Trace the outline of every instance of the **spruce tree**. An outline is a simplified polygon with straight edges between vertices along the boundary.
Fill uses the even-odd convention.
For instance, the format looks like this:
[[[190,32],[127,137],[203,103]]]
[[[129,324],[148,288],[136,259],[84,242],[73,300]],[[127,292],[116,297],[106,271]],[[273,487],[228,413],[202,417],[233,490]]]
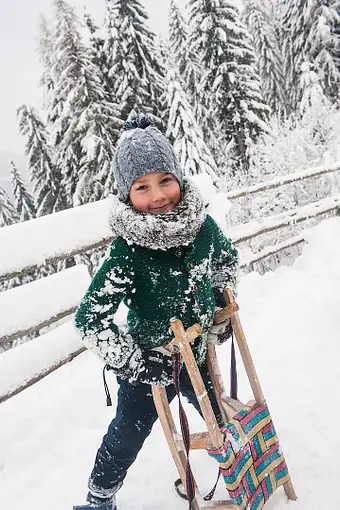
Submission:
[[[267,123],[269,108],[264,102],[260,89],[260,83],[256,67],[255,57],[250,34],[240,20],[239,10],[230,2],[226,0],[189,0],[191,29],[190,40],[191,51],[201,55],[203,65],[205,70],[201,90],[202,101],[210,111],[210,117],[215,118],[218,123],[217,129],[225,143],[228,154],[229,165],[234,173],[238,170],[248,168],[249,160],[249,147],[257,138],[260,133],[267,130]]]
[[[52,76],[52,66],[53,44],[54,44],[52,32],[48,22],[45,17],[41,14],[39,29],[39,45],[38,52],[39,50],[40,61],[43,67],[43,73],[40,81],[40,85],[43,90],[43,104],[47,111],[50,107],[50,102],[53,96],[52,95],[54,87],[54,84]]]
[[[302,66],[304,62],[311,62],[315,67],[316,72],[320,75],[321,85],[327,97],[334,101],[338,99],[338,90],[340,83],[340,75],[337,66],[337,49],[339,45],[339,38],[336,31],[338,17],[335,0],[281,0],[281,5],[283,17],[282,30],[282,42],[285,58],[285,72],[289,103],[291,111],[297,111],[302,97],[301,80]]]
[[[119,106],[121,117],[124,121],[130,116],[141,114],[148,114],[157,124],[161,124],[159,108],[160,100],[164,87],[164,80],[165,72],[156,56],[154,49],[155,45],[155,34],[147,27],[148,16],[144,8],[139,0],[106,0],[106,15],[104,24],[108,34],[104,47],[108,64],[108,72],[113,94]]]
[[[189,43],[189,34],[188,25],[176,3],[175,0],[170,0],[169,21],[169,42],[167,52],[167,57],[172,59],[182,79],[182,83],[189,101],[193,108],[194,117],[201,127],[206,144],[217,158],[220,148],[220,144],[214,135],[216,127],[216,123],[205,103],[200,96],[200,85],[204,70],[200,60],[199,55]]]
[[[9,226],[18,222],[19,220],[18,215],[15,208],[8,195],[5,189],[0,185],[0,228],[2,227]]]
[[[5,189],[0,185],[0,228],[9,226],[14,224],[19,221],[18,215],[14,205],[12,202]],[[7,281],[0,282],[0,293],[12,287],[20,284],[20,278],[15,278]],[[7,344],[4,345],[4,351],[7,347]],[[1,347],[0,350],[1,353]]]
[[[340,41],[339,34],[335,32],[339,21],[339,1],[329,0],[314,0],[314,4],[310,6],[311,27],[307,43],[311,56],[311,60],[320,77],[323,89],[326,96],[333,102],[339,99],[340,77],[340,71],[337,66],[337,57],[339,54]]]
[[[52,149],[49,143],[49,137],[45,126],[34,109],[25,105],[21,105],[18,109],[17,113],[19,125],[19,130],[20,134],[26,137],[25,152],[28,158],[28,163],[29,179],[33,186],[33,191],[35,198],[35,205],[38,216],[50,214],[59,210],[65,209],[67,205],[64,191],[61,184],[61,174],[57,166],[52,163]]]
[[[211,153],[204,141],[203,132],[197,123],[191,106],[181,84],[181,80],[175,68],[172,65],[169,69],[167,77],[168,89],[168,107],[170,111],[166,135],[173,141],[175,151],[179,159],[181,167],[183,168],[185,175],[195,175],[205,173],[211,176],[215,183],[217,180],[217,166]]]
[[[169,63],[169,59],[171,52],[169,45],[169,40],[160,35],[157,38],[157,45],[155,49],[157,56],[158,61],[160,62],[161,66],[164,71],[168,69]],[[168,123],[169,117],[169,110],[167,104],[167,91],[166,80],[167,72],[164,75],[164,81],[163,90],[158,103],[158,108],[159,116],[162,122],[159,126],[163,132],[166,127]],[[158,124],[155,122],[156,126]]]
[[[103,49],[104,47],[105,40],[102,35],[100,28],[95,22],[92,17],[88,12],[85,12],[84,19],[86,25],[88,29],[90,34],[89,49],[89,55],[91,60],[94,64],[99,70],[100,74],[107,97],[114,101],[108,78],[108,72],[106,55]]]
[[[335,49],[334,56],[335,54],[335,62],[337,70],[340,74],[340,0],[334,0],[333,5],[334,5],[334,9],[337,17],[334,23],[334,34],[337,45]]]
[[[10,159],[10,168],[12,180],[12,187],[13,193],[16,209],[18,215],[19,221],[23,222],[35,218],[36,213],[33,196],[29,192],[26,185],[23,180],[14,162]]]
[[[103,55],[104,57],[103,51],[104,41],[103,37],[99,33],[99,28],[96,24],[91,15],[91,14],[86,11],[84,15],[84,21],[89,31],[90,37],[89,53],[92,57],[92,61],[100,70],[103,74],[106,62],[103,61]]]
[[[314,67],[311,63],[307,62],[303,62],[301,69],[301,81],[300,85],[302,93],[302,96],[299,108],[301,116],[306,115],[310,109],[315,108],[322,106],[330,107],[329,101],[325,95],[323,90],[320,84],[320,79],[319,75],[315,72]]]
[[[188,36],[187,25],[182,14],[175,1],[176,0],[170,0],[169,23],[169,36],[170,48],[175,58],[176,65],[190,95],[194,104],[197,102],[197,86],[199,83],[202,75],[203,69],[200,63],[198,55],[190,51],[191,46],[188,43]]]
[[[187,31],[184,19],[182,14],[175,1],[176,0],[170,0],[169,21],[169,36],[170,46],[173,52],[176,57],[176,64],[182,77],[184,72],[186,63],[185,58],[187,43]]]
[[[53,68],[57,70],[55,78],[54,103],[54,111],[49,120],[53,125],[55,148],[55,162],[62,174],[62,181],[66,194],[68,205],[79,204],[93,199],[92,188],[96,180],[96,198],[103,196],[113,188],[110,178],[109,164],[121,124],[118,115],[117,105],[113,103],[107,98],[99,69],[90,58],[89,51],[83,43],[80,34],[80,23],[73,9],[63,0],[54,0],[56,11],[56,20],[55,45],[53,57]],[[58,77],[58,71],[62,65],[63,71]],[[59,107],[62,112],[58,116]],[[105,190],[106,185],[110,190]]]
[[[17,222],[21,222],[33,219],[36,217],[36,211],[33,197],[28,190],[18,169],[14,162],[10,159],[10,169],[12,180],[12,188],[16,212],[16,216],[15,218]],[[14,278],[4,283],[3,289],[5,290],[32,282],[42,276],[47,272],[47,268],[45,265],[43,268],[27,273],[23,276]],[[38,334],[34,334],[23,337],[19,340],[14,342],[12,346],[22,343],[39,335]]]
[[[243,13],[244,20],[253,38],[258,68],[261,81],[261,88],[265,101],[271,108],[274,113],[283,110],[286,104],[285,93],[285,84],[283,70],[283,56],[281,51],[280,42],[277,36],[273,20],[272,4],[267,1],[261,0],[245,0],[245,9]]]

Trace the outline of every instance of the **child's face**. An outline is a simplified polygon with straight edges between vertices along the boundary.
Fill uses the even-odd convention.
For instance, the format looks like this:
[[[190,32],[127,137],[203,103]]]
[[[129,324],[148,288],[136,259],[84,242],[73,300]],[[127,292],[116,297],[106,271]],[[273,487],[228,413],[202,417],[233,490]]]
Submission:
[[[134,208],[141,212],[152,214],[158,214],[168,212],[176,208],[180,200],[180,187],[178,182],[172,174],[159,172],[151,172],[133,181],[129,194],[130,201]]]

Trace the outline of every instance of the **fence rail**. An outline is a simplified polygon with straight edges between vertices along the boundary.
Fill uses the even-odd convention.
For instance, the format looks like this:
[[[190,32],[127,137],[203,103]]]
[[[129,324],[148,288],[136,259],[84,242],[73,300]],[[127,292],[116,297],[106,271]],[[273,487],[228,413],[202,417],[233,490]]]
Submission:
[[[298,245],[305,243],[305,239],[303,235],[299,235],[290,238],[275,245],[266,247],[255,254],[249,257],[241,263],[241,268],[249,268],[250,270],[254,270],[254,265],[259,262],[265,259],[278,253]]]
[[[310,178],[319,176],[340,171],[340,162],[335,163],[326,167],[319,167],[307,169],[303,171],[290,174],[280,177],[278,177],[269,181],[260,183],[256,185],[251,186],[242,188],[238,190],[232,191],[226,193],[227,198],[231,199],[235,199],[261,192],[266,191],[289,184]]]
[[[339,209],[340,203],[340,195],[324,199],[323,199],[314,203],[291,210],[265,219],[257,222],[244,224],[234,227],[229,230],[230,236],[235,244],[239,244],[264,234],[293,225],[300,223],[304,221],[330,213],[334,213]]]
[[[109,212],[112,206],[112,199],[108,198],[97,202],[88,204],[6,227],[0,229],[0,282],[6,280],[31,273],[45,265],[52,264],[106,245],[113,238],[108,222]]]
[[[63,358],[57,362],[48,367],[43,368],[37,373],[27,380],[20,381],[18,385],[13,388],[2,393],[0,393],[0,404],[6,401],[30,387],[44,378],[51,373],[65,365],[84,352],[87,349],[83,346],[68,354]]]

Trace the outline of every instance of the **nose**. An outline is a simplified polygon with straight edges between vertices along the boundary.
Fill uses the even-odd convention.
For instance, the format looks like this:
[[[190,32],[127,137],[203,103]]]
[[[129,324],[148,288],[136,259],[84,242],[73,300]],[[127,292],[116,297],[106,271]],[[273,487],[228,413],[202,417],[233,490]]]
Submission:
[[[159,202],[163,200],[166,196],[164,192],[161,188],[156,188],[153,193],[152,200],[152,202]]]

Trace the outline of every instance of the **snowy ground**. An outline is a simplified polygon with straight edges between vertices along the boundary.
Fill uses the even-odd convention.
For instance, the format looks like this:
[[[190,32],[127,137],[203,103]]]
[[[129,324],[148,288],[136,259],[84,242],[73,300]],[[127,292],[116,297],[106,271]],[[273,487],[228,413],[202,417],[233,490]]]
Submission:
[[[242,321],[263,389],[271,411],[299,499],[288,507],[298,510],[323,510],[340,506],[340,493],[338,489],[340,440],[339,427],[340,419],[339,402],[340,380],[339,360],[340,296],[340,219],[333,218],[306,232],[308,243],[294,265],[263,276],[253,273],[242,277],[239,300]],[[106,408],[101,379],[101,364],[93,355],[85,354],[0,406],[0,508],[8,510],[67,510],[84,500],[87,479],[97,447],[113,412],[113,408]],[[176,473],[158,422],[119,492],[119,510],[169,510],[187,508],[187,504],[174,493],[173,486]],[[217,471],[217,464],[203,452],[196,452],[191,455],[195,473],[203,491],[211,490]],[[266,509],[284,510],[288,506],[282,488],[267,505]],[[201,419],[190,408],[189,413],[193,431],[201,430]],[[244,400],[252,396],[241,372],[241,396]],[[227,367],[228,346],[219,347],[220,364]],[[217,495],[224,497],[226,493],[221,482]],[[113,396],[116,390],[113,377],[110,381]]]

